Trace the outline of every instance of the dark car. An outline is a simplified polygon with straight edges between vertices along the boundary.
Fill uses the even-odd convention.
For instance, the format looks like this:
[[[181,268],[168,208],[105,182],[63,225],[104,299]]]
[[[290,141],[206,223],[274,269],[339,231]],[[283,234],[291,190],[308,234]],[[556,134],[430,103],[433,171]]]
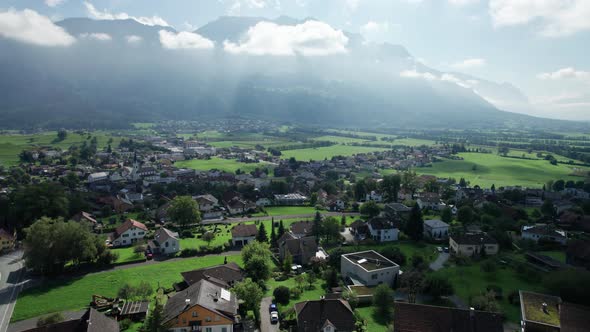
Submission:
[[[278,309],[276,304],[273,303],[269,305],[269,313],[276,312],[278,312]]]

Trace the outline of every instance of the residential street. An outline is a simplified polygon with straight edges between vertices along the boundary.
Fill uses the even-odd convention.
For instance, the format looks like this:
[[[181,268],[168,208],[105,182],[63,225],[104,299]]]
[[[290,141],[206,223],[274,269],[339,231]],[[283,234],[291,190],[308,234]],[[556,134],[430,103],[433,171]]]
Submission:
[[[260,309],[260,313],[261,327],[260,325],[261,332],[278,332],[279,330],[279,324],[271,324],[270,319],[270,314],[268,310],[269,307],[272,302],[272,297],[267,297],[262,299]]]
[[[18,294],[22,288],[22,278],[24,274],[24,270],[22,258],[23,252],[21,251],[17,251],[1,256],[0,257],[0,332],[4,332],[6,331],[12,315]]]

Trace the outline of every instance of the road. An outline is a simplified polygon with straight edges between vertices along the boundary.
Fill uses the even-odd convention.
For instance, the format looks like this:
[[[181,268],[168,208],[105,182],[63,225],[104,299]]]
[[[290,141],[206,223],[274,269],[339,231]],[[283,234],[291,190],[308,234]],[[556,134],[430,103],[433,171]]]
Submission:
[[[286,215],[270,216],[248,217],[233,218],[221,219],[208,220],[204,220],[200,223],[205,225],[212,224],[230,224],[244,222],[248,221],[263,220],[269,220],[273,217],[275,221],[289,219],[298,219],[311,218],[315,217],[315,213],[310,214]],[[357,217],[361,215],[358,213],[353,213],[345,212],[347,213],[337,212],[326,212],[321,212],[322,216],[327,216],[340,217],[344,215],[348,217],[353,216]]]
[[[0,332],[6,332],[14,309],[18,295],[23,285],[22,279],[24,274],[24,269],[22,257],[23,253],[22,251],[16,251],[5,255],[0,256]]]
[[[439,255],[435,261],[430,264],[430,269],[434,271],[437,271],[443,268],[445,263],[446,263],[450,256],[449,253],[446,253],[442,252],[444,253],[439,253]]]
[[[262,299],[260,307],[260,316],[261,324],[260,326],[261,332],[279,332],[279,324],[271,324],[270,321],[270,314],[268,309],[270,305],[272,302],[272,297],[267,297]]]

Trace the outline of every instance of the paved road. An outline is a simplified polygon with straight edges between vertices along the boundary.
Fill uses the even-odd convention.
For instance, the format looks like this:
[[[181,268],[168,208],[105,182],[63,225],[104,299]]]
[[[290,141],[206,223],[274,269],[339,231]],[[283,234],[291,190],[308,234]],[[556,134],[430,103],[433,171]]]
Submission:
[[[11,318],[18,295],[23,285],[22,279],[24,274],[24,270],[22,258],[23,252],[21,251],[17,251],[1,256],[0,257],[0,332],[4,332],[6,331]]]
[[[447,262],[450,256],[449,253],[446,253],[442,252],[444,253],[439,253],[439,255],[435,261],[430,264],[430,269],[434,271],[437,271],[443,268],[445,263]]]
[[[271,324],[270,321],[270,314],[268,310],[269,307],[272,302],[272,297],[267,297],[262,299],[260,307],[260,313],[261,327],[260,325],[261,332],[279,332],[279,324]]]
[[[38,321],[39,317],[36,317],[31,319],[19,321],[9,325],[7,332],[17,332],[26,331],[35,328]],[[73,312],[70,311],[62,312],[65,321],[74,320],[78,320],[85,314],[87,310],[81,310]]]
[[[273,218],[277,221],[283,219],[297,219],[312,218],[315,216],[315,212],[311,214],[287,215],[272,216],[248,217],[233,218],[208,220],[204,220],[200,223],[207,225],[208,224],[230,224],[244,222],[248,221],[263,220],[269,220]],[[353,216],[357,217],[361,215],[358,213],[348,213],[336,212],[326,212],[324,211],[320,213],[324,216],[330,216],[339,217],[344,215],[348,216],[346,217]]]

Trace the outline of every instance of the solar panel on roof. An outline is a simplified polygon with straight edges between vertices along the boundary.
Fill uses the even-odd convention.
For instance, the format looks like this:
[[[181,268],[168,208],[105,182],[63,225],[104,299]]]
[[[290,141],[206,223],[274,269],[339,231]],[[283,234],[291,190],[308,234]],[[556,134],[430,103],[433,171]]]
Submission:
[[[221,291],[221,299],[228,301],[230,301],[231,297],[231,293],[227,290],[222,288]]]

